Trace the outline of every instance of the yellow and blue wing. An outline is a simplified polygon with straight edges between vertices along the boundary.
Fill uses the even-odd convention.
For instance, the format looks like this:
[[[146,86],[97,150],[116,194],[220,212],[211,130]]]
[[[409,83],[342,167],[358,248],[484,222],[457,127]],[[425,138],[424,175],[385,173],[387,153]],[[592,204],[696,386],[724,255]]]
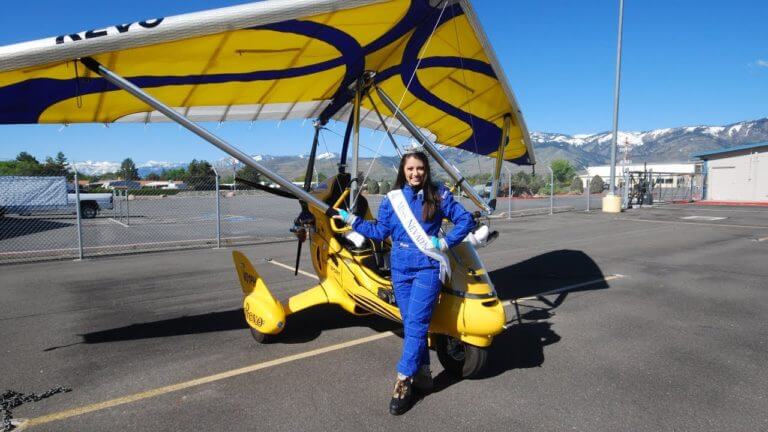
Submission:
[[[375,79],[409,117],[438,143],[494,158],[500,142],[505,115],[513,120],[503,158],[523,165],[535,162],[525,123],[507,81],[467,0],[276,0],[98,29],[0,48],[0,124],[148,122],[166,121],[165,117],[86,69],[77,59],[89,56],[196,121],[279,120],[302,118],[345,119],[349,109],[349,86],[365,71],[375,72]],[[368,100],[363,101],[363,126],[380,127]],[[389,120],[395,131],[405,133],[394,118]],[[391,113],[380,103],[376,103],[385,115]]]

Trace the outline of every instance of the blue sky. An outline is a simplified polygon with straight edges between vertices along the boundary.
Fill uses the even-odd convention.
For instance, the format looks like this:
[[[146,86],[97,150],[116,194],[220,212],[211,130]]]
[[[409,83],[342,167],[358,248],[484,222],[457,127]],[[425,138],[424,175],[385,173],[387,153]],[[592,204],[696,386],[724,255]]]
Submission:
[[[763,0],[626,0],[620,129],[638,131],[687,125],[721,125],[768,116],[768,4]],[[573,134],[601,132],[611,129],[612,119],[618,0],[530,0],[524,1],[474,0],[474,6],[516,94],[530,130]],[[58,126],[0,126],[0,159],[10,159],[23,149],[41,158],[61,150],[72,160],[120,160],[128,156],[141,163],[148,160],[187,161],[193,158],[220,159],[223,153],[174,125],[114,125],[109,128],[98,125],[76,125],[65,128]],[[151,0],[111,1],[81,0],[74,2],[37,0],[5,4],[0,21],[0,46],[119,23],[243,3],[235,0]],[[313,128],[300,122],[268,123],[227,123],[216,132],[248,153],[297,154],[308,150]],[[339,137],[326,132],[326,145],[331,152],[339,150]],[[378,136],[363,135],[365,145],[375,149],[381,141]],[[382,143],[382,153],[392,154],[388,143]]]

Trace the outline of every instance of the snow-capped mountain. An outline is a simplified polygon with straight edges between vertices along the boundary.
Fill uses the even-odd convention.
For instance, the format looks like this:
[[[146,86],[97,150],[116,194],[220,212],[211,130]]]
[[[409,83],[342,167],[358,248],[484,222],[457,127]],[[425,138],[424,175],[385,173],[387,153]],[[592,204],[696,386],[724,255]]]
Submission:
[[[339,154],[332,152],[325,152],[316,155],[316,160],[325,160],[334,159],[338,158]],[[298,154],[298,158],[303,159],[305,159],[309,157],[309,153],[305,154],[304,153],[299,155]]]
[[[659,129],[641,132],[620,131],[618,141],[620,145],[618,157],[622,157],[624,143],[633,162],[688,161],[694,153],[768,141],[768,118],[741,122],[723,126],[690,126]],[[539,167],[546,167],[552,159],[566,159],[579,167],[608,164],[612,137],[610,132],[571,135],[559,133],[533,132],[531,137]],[[489,170],[493,161],[455,148],[439,146],[445,157],[467,175]],[[307,154],[295,156],[278,156],[257,154],[252,157],[282,175],[292,178],[305,171]],[[83,174],[96,175],[120,170],[120,162],[104,161],[87,161],[76,164]],[[152,160],[136,164],[140,174],[143,178],[151,172],[159,173],[164,169],[186,167],[188,163],[157,161]],[[337,170],[338,153],[326,152],[317,155],[317,170],[329,176]],[[389,178],[392,174],[392,167],[397,165],[397,158],[380,157],[370,174],[374,178]],[[242,167],[242,163],[233,163],[232,158],[226,157],[214,163],[222,176],[232,175],[235,170]],[[366,172],[370,158],[364,158],[360,160]]]
[[[121,162],[111,161],[93,161],[89,160],[75,163],[79,172],[88,175],[99,175],[112,172],[118,172],[121,167]],[[165,170],[182,167],[186,167],[188,163],[157,161],[151,160],[143,163],[136,164],[137,170],[142,177],[150,173],[159,173]]]
[[[759,132],[765,132],[767,119],[737,123],[726,126],[695,126],[659,129],[643,132],[632,132],[618,131],[618,138],[619,145],[627,144],[632,147],[667,139],[674,138],[684,135],[697,135],[730,142],[757,139],[764,135]],[[578,147],[588,144],[596,144],[610,143],[612,139],[612,132],[606,132],[595,134],[583,134],[571,135],[541,132],[532,132],[531,137],[533,144],[541,144],[562,143]]]
[[[641,132],[618,131],[619,154],[623,153],[623,146],[627,147],[630,158],[635,161],[684,161],[690,159],[691,154],[711,150],[716,150],[753,143],[768,141],[768,118],[751,121],[745,121],[724,126],[691,126],[659,129]],[[532,132],[531,137],[537,156],[537,162],[544,163],[555,158],[564,158],[583,166],[609,163],[612,132],[572,135],[541,132]]]
[[[104,161],[93,161],[90,160],[86,161],[79,161],[75,163],[78,172],[88,175],[100,175],[105,173],[118,171],[120,168],[120,162]]]

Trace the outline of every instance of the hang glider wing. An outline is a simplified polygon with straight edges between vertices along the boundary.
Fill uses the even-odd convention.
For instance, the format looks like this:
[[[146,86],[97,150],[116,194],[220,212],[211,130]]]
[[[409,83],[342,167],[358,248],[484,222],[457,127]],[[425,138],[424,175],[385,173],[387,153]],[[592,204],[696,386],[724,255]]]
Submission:
[[[536,163],[525,124],[504,74],[467,0],[272,0],[238,6],[108,27],[0,48],[0,124],[148,122],[166,121],[165,117],[91,72],[77,58],[91,57],[195,121],[318,119],[347,119],[350,107],[350,85],[366,71],[374,71],[376,84],[399,103],[401,110],[438,143],[493,157],[500,145],[504,116],[510,116],[512,125],[503,159],[521,164]],[[362,126],[382,128],[369,100],[364,100]],[[406,130],[392,117],[387,126],[404,135]],[[385,116],[392,115],[371,92],[375,103]]]

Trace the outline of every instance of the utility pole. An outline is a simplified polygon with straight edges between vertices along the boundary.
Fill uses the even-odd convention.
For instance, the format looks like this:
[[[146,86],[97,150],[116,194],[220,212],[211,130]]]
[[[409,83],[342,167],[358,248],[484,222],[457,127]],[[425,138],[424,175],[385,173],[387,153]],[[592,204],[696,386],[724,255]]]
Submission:
[[[623,10],[624,0],[619,0],[618,38],[614,99],[613,128],[613,133],[611,151],[610,174],[609,192],[607,196],[603,198],[603,211],[610,213],[619,213],[621,210],[621,198],[615,194],[616,172],[616,153],[618,133],[619,100],[620,90],[621,65],[622,45],[623,19]]]

